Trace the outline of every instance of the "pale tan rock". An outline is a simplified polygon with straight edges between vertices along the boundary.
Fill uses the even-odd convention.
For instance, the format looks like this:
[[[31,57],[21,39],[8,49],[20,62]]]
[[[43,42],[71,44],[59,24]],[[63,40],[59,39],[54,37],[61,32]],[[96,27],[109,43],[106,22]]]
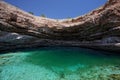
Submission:
[[[85,15],[70,19],[57,20],[53,19],[45,18],[32,15],[3,1],[0,1],[0,30],[4,32],[10,32],[7,34],[18,33],[19,35],[17,39],[24,39],[19,36],[24,35],[32,37],[32,43],[28,42],[31,45],[26,44],[25,48],[26,47],[47,46],[79,46],[92,48],[108,50],[109,51],[120,51],[120,47],[118,45],[120,42],[120,0],[108,0],[108,2],[103,6],[97,9],[92,11],[89,13]],[[15,38],[12,43],[12,45],[9,41],[11,40],[6,40],[9,42],[7,43],[0,43],[1,51],[3,47],[4,48],[5,45],[9,44],[8,48],[13,45]],[[22,43],[18,45],[20,46],[17,48],[21,47],[23,47],[23,45],[25,45],[24,41],[21,40]],[[16,48],[18,44],[14,44],[16,46],[13,48]],[[3,34],[0,31],[0,33],[2,36]],[[117,45],[117,46],[114,45],[118,44]]]

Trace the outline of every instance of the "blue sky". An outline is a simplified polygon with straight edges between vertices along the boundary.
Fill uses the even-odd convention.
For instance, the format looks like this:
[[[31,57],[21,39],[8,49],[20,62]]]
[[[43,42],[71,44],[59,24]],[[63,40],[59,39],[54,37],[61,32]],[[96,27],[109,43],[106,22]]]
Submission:
[[[71,17],[75,17],[86,14],[87,13],[103,5],[107,0],[5,0],[5,1],[18,7],[21,8],[21,9],[26,11],[29,12],[29,11],[34,13],[34,15],[40,16],[41,14],[45,14],[46,16],[50,18],[61,19]]]

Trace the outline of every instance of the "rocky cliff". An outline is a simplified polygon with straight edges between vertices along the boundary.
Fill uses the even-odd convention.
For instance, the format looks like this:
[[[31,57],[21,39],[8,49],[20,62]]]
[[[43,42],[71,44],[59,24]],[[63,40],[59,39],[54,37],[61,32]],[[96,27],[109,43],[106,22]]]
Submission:
[[[47,46],[77,46],[90,48],[99,49],[110,51],[120,52],[120,0],[109,0],[105,5],[85,15],[70,19],[58,20],[40,17],[35,16],[23,11],[18,8],[7,3],[3,1],[0,1],[0,51],[10,49],[34,47]]]

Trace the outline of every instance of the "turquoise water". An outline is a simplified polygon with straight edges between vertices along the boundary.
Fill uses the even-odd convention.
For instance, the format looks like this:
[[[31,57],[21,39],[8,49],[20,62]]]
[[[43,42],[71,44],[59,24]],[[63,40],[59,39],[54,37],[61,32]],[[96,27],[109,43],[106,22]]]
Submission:
[[[111,77],[112,74],[116,74],[119,75],[120,73],[120,56],[114,56],[108,55],[111,53],[106,52],[98,51],[87,49],[80,48],[76,47],[44,47],[44,48],[28,50],[17,51],[11,52],[5,54],[1,54],[0,57],[0,80],[108,80],[113,78],[115,77]]]

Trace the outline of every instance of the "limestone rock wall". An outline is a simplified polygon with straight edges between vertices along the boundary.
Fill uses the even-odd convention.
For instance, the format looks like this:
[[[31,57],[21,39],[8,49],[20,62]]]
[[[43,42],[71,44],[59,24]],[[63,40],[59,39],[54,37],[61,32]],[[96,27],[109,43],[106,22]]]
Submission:
[[[92,48],[97,46],[98,49],[101,49],[101,46],[105,48],[107,50],[111,50],[109,49],[113,48],[113,51],[119,51],[120,49],[119,42],[120,44],[120,0],[108,0],[108,2],[103,6],[85,15],[75,18],[62,20],[58,20],[40,17],[35,16],[30,14],[3,1],[0,1],[0,42],[1,50],[6,49],[5,46],[8,45],[8,48],[14,45],[14,49],[15,48],[18,46],[23,47],[23,45],[27,45],[27,47],[37,46],[79,46]],[[117,47],[116,45],[117,43]]]

